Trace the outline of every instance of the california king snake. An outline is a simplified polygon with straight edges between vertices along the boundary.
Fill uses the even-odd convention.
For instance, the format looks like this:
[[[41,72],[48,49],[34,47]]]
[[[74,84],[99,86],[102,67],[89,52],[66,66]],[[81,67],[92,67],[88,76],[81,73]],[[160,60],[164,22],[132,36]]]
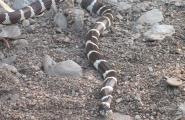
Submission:
[[[100,36],[101,33],[107,28],[111,26],[113,20],[113,16],[110,8],[104,5],[96,0],[82,0],[81,3],[81,7],[85,9],[91,13],[101,16],[97,21],[92,29],[91,29],[87,32],[86,39],[86,43],[85,45],[87,57],[90,62],[102,75],[104,79],[104,83],[102,89],[101,88],[102,99],[101,97],[100,113],[101,115],[106,116],[113,112],[110,108],[110,105],[112,101],[112,95],[113,89],[117,82],[116,73],[116,71],[112,69],[111,68],[109,64],[104,58],[102,54],[100,54],[98,44],[98,40]],[[30,5],[18,10],[14,11],[15,12],[1,13],[0,16],[0,24],[14,24],[25,19],[29,18],[42,13],[43,11],[48,10],[52,7],[53,4],[58,3],[65,0],[40,0],[36,2],[35,2]]]

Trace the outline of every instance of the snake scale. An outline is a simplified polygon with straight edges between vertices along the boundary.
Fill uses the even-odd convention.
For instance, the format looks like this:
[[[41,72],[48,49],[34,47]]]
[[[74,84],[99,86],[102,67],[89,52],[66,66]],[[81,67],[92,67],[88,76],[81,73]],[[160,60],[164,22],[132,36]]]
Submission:
[[[95,68],[103,76],[104,82],[100,92],[102,96],[101,101],[100,107],[99,111],[101,115],[106,116],[113,112],[112,111],[110,107],[112,100],[112,95],[113,89],[117,83],[117,81],[116,72],[104,58],[104,57],[99,51],[98,40],[102,32],[106,29],[111,26],[114,17],[113,17],[111,9],[107,6],[97,0],[82,0],[80,4],[81,4],[81,7],[89,12],[100,16],[100,17],[96,22],[94,26],[87,32],[86,37],[86,45],[85,43],[86,53],[87,57],[90,62]],[[21,9],[19,9],[13,12],[1,13],[0,16],[0,24],[6,24],[4,25],[10,24],[14,24],[26,19],[27,19],[40,14],[46,10],[49,10],[52,6],[53,5],[60,2],[62,2],[65,0],[39,0]]]

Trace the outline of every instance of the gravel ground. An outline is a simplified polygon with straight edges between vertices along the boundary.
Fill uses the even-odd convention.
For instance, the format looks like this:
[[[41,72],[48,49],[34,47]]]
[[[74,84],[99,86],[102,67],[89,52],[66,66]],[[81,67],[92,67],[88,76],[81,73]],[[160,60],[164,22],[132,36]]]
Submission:
[[[99,93],[102,83],[102,78],[89,63],[85,55],[84,44],[84,35],[91,25],[93,19],[86,12],[84,30],[79,34],[69,27],[67,31],[57,34],[50,12],[48,12],[42,16],[31,20],[31,25],[27,27],[20,26],[22,32],[21,37],[10,42],[11,48],[6,48],[1,42],[0,47],[0,56],[1,60],[15,67],[17,70],[0,69],[0,120],[94,120],[101,119],[98,115]],[[114,24],[109,30],[105,31],[100,40],[99,45],[105,57],[114,67],[118,72],[118,84],[113,94],[114,98],[112,105],[113,111],[118,113],[123,116],[128,115],[134,120],[184,120],[182,115],[185,115],[185,86],[173,87],[169,86],[166,82],[166,76],[173,77],[185,76],[184,67],[185,69],[185,41],[185,6],[172,3],[165,3],[164,0],[151,0],[149,1],[139,0],[128,1],[131,7],[125,10],[120,10],[113,6],[115,18]],[[163,12],[164,19],[161,23],[173,25],[176,33],[162,40],[149,41],[143,36],[144,28],[138,32],[135,27],[135,24],[140,15],[154,8],[156,8]],[[44,73],[42,64],[44,55],[48,55],[58,62],[70,59],[79,64],[83,69],[83,76],[78,78],[50,76]],[[20,38],[26,40],[26,44],[20,43]],[[119,119],[124,120],[124,118]]]

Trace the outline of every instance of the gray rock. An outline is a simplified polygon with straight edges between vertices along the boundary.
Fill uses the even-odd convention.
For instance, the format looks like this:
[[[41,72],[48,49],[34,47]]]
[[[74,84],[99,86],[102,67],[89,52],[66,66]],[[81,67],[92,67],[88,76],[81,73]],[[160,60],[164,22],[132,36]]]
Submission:
[[[143,14],[137,21],[137,23],[142,24],[149,24],[150,25],[163,21],[164,18],[162,12],[158,9],[155,9],[151,10]]]
[[[2,51],[0,51],[0,60],[4,59],[5,56],[4,55]]]
[[[117,100],[116,98],[116,103],[120,103],[123,99],[122,98],[118,98]]]
[[[82,1],[83,0],[76,0],[76,1],[79,5]]]
[[[47,54],[44,58],[43,64],[44,68],[44,70],[47,74],[57,76],[67,76],[78,77],[82,75],[82,69],[78,64],[71,60],[69,60],[57,63],[49,56]]]
[[[106,0],[104,1],[110,4],[117,4],[118,2],[118,0]]]
[[[9,71],[13,73],[17,73],[18,71],[14,66],[6,64],[7,63],[0,63],[0,69],[6,70]]]
[[[29,33],[33,33],[35,29],[36,26],[34,25],[29,25],[26,29],[27,32]]]
[[[30,25],[30,21],[28,20],[24,20],[22,23],[23,26],[26,27]]]
[[[167,78],[166,82],[171,86],[177,86],[175,87],[182,85],[183,83],[184,82],[180,79],[173,77],[175,78],[169,77],[165,77]]]
[[[67,28],[67,19],[64,15],[63,13],[57,13],[54,18],[54,22],[57,28],[57,31],[60,32],[63,30],[66,30]]]
[[[68,61],[64,61],[59,63],[54,66],[54,70],[56,75],[59,75],[64,76],[62,75],[71,76],[81,76],[82,74],[82,70],[81,66],[78,65],[78,64],[71,60],[66,60]]]
[[[21,31],[20,28],[16,25],[8,25],[10,26],[5,26],[2,28],[2,32],[0,33],[0,37],[7,38],[13,38],[14,39],[21,35]]]
[[[151,29],[144,33],[144,35],[147,39],[158,40],[162,40],[166,37],[168,36],[172,36],[175,32],[175,30],[173,26],[169,25],[163,25],[155,24]]]
[[[136,115],[135,118],[135,120],[141,120],[143,119],[139,116],[141,115]]]
[[[143,33],[141,32],[145,31],[146,28],[144,28],[149,26],[145,26],[141,24],[135,24],[133,27],[133,31],[137,33]]]
[[[65,51],[65,49],[61,48],[57,48],[54,50],[58,53],[67,54],[69,52]]]
[[[17,45],[15,46],[19,48],[23,48],[27,46],[28,46],[28,41],[24,39],[19,39],[21,40],[17,40],[12,43],[15,45]]]
[[[148,65],[148,69],[150,72],[154,72],[154,71],[153,67],[149,66]]]
[[[77,32],[79,32],[83,30],[84,22],[84,11],[83,10],[79,8],[75,8],[74,10],[73,8],[74,19],[75,17],[74,21],[75,19],[74,24],[74,30]]]
[[[43,60],[43,64],[44,70],[47,74],[51,75],[55,75],[55,73],[53,69],[53,67],[56,63],[49,55],[45,55]]]
[[[15,9],[19,9],[24,7],[27,6],[33,2],[37,1],[35,0],[15,0],[13,4],[13,8]]]
[[[15,61],[17,57],[17,55],[13,55],[13,56],[2,59],[2,63],[11,64],[14,62],[15,62]]]
[[[184,115],[185,115],[185,103],[181,103],[178,108],[179,111]]]
[[[134,7],[133,10],[137,12],[147,11],[150,10],[152,3],[153,2],[148,1],[144,1],[142,2],[141,2],[133,6]]]
[[[117,8],[119,11],[126,10],[132,7],[132,5],[126,2],[120,2],[117,4]]]

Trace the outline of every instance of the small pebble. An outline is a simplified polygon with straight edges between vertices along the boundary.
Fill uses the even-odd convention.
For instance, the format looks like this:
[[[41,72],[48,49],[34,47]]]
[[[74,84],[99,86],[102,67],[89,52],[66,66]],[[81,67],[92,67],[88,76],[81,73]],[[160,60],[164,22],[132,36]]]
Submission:
[[[141,115],[136,115],[135,118],[135,120],[142,120],[140,116]]]
[[[117,100],[116,98],[116,103],[120,103],[122,100],[122,98],[118,98]]]
[[[23,20],[22,23],[23,26],[26,27],[30,25],[30,24],[29,20]]]

